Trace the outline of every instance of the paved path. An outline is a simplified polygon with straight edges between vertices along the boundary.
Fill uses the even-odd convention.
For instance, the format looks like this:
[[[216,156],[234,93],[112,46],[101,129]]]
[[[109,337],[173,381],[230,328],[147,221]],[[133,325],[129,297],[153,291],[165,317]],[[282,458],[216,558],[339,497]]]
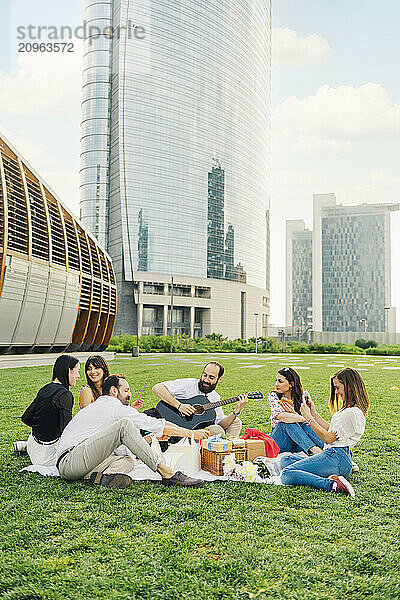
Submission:
[[[60,354],[55,353],[51,354],[36,354],[14,355],[0,355],[0,369],[20,367],[42,366],[53,365],[56,359]],[[90,352],[79,352],[77,353],[68,353],[73,356],[77,357],[81,363],[86,361],[87,358],[96,353]],[[114,352],[100,352],[99,354],[108,361],[114,360]]]

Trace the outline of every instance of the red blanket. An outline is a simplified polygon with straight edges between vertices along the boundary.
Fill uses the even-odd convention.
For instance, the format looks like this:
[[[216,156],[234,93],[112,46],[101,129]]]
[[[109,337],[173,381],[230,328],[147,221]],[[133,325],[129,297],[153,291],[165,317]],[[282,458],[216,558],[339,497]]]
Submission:
[[[279,447],[274,440],[270,436],[259,430],[250,428],[246,428],[244,434],[240,437],[243,439],[258,439],[264,441],[266,453],[266,456],[272,458],[276,457],[279,453],[280,450]]]

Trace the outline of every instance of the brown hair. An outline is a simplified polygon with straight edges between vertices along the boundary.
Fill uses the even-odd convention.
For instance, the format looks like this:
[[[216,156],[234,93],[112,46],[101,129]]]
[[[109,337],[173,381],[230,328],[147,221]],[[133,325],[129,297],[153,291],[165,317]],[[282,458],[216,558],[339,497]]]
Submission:
[[[105,395],[109,395],[109,393],[111,389],[111,387],[116,387],[118,390],[120,387],[120,380],[124,379],[125,381],[126,379],[125,375],[121,374],[116,375],[112,374],[103,380],[102,387],[102,394]]]
[[[207,363],[204,368],[203,371],[204,373],[205,368],[209,365],[213,365],[217,366],[219,370],[218,379],[218,380],[223,376],[224,372],[224,367],[219,363],[215,361],[211,361]]]
[[[282,375],[291,385],[291,392],[293,403],[293,407],[296,413],[300,414],[300,407],[302,403],[303,395],[303,389],[299,375],[295,370],[290,367],[285,367],[278,370],[278,373]],[[284,394],[279,393],[275,392],[280,400]]]
[[[343,408],[348,408],[356,406],[366,415],[367,415],[369,404],[369,400],[364,381],[358,371],[350,367],[346,367],[335,373],[331,378],[331,385],[330,408],[332,414]],[[344,397],[342,402],[342,406],[339,406],[339,397],[334,387],[333,380],[335,377],[344,385]]]
[[[101,394],[96,388],[93,382],[89,378],[87,372],[90,365],[96,368],[103,369],[103,378],[102,383],[110,374],[110,370],[108,364],[102,356],[98,355],[92,355],[86,360],[85,367],[85,371],[87,382],[87,384],[90,388],[92,392],[95,401]]]

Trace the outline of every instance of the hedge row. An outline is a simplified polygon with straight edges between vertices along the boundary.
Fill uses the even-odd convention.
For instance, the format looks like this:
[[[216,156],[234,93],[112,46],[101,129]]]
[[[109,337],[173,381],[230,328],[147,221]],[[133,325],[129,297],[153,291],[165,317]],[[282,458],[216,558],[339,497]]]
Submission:
[[[315,343],[309,344],[294,342],[290,342],[285,345],[270,338],[258,338],[258,353],[277,353],[281,352],[292,353],[362,354],[381,355],[387,355],[386,346],[374,347],[375,342],[362,340],[357,340],[356,345],[350,345],[338,343],[334,344],[323,344]],[[188,352],[193,353],[211,353],[216,352],[239,353],[254,353],[256,347],[255,338],[250,338],[247,342],[241,338],[230,340],[219,334],[212,334],[204,337],[191,339],[185,335],[173,337],[173,352],[180,353]],[[169,352],[171,341],[169,336],[161,336],[151,335],[141,337],[139,341],[140,352]],[[119,353],[131,353],[136,344],[136,336],[128,334],[113,336],[107,350]],[[389,355],[400,355],[400,345],[395,346],[389,346]]]

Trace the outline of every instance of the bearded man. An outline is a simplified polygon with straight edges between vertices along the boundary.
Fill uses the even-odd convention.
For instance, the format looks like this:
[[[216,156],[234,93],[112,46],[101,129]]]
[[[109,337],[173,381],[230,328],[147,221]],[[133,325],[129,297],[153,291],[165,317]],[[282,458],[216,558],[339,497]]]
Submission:
[[[204,395],[207,399],[211,403],[220,401],[220,395],[214,390],[222,379],[224,374],[224,368],[219,362],[211,361],[204,368],[200,380],[193,378],[178,379],[159,383],[154,386],[152,390],[162,401],[177,409],[182,415],[187,416],[193,415],[195,411],[194,407],[189,403],[184,401],[199,395]],[[243,422],[238,418],[243,408],[248,402],[247,395],[243,394],[238,397],[239,401],[230,414],[225,415],[221,407],[215,407],[216,417],[214,425],[207,428],[211,435],[216,435],[219,433],[225,433],[232,437],[239,437]]]

